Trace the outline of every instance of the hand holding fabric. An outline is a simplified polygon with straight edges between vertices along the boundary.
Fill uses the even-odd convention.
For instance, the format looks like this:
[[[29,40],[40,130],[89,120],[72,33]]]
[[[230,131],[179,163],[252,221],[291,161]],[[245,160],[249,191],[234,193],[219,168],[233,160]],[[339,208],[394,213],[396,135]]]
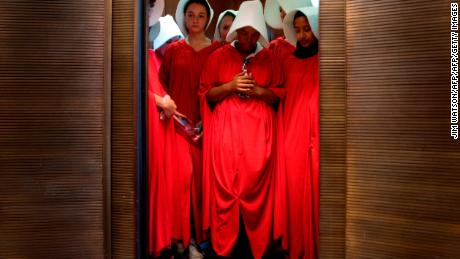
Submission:
[[[168,118],[170,117],[177,112],[177,110],[176,112],[177,107],[174,101],[174,100],[171,99],[169,95],[165,95],[165,96],[161,98],[159,102],[157,102],[157,105],[161,108],[162,108],[165,114]]]

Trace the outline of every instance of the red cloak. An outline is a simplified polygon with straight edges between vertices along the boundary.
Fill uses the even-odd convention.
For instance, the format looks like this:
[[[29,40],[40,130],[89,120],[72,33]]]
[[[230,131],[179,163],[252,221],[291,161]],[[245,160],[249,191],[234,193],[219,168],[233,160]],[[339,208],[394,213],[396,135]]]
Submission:
[[[213,247],[217,254],[226,256],[230,254],[238,236],[240,215],[241,214],[254,258],[258,259],[263,256],[270,242],[274,239],[285,237],[286,223],[286,214],[285,202],[286,194],[284,160],[282,146],[282,113],[280,107],[277,113],[274,108],[263,101],[255,98],[242,99],[236,95],[229,96],[211,108],[206,100],[206,92],[213,87],[231,81],[241,70],[244,58],[232,45],[225,45],[211,55],[201,78],[200,96],[202,104],[204,129],[203,214],[204,230],[210,228]],[[258,85],[272,89],[276,93],[283,92],[276,88],[283,83],[280,68],[269,49],[263,49],[253,57],[248,65],[248,72],[252,73]]]
[[[202,158],[202,149],[190,143],[182,136],[177,133],[175,143],[175,152],[174,156],[175,166],[178,167],[173,176],[174,180],[172,194],[172,222],[174,222],[172,229],[172,238],[178,240],[182,240],[185,246],[188,246],[191,235],[190,222],[190,203],[192,203],[192,208],[197,242],[202,241],[201,212],[201,198]],[[172,43],[166,50],[160,70],[160,78],[167,92],[176,103],[178,111],[183,114],[194,124],[201,120],[200,115],[199,99],[197,94],[202,70],[210,54],[222,45],[218,42],[214,42],[209,46],[196,52],[185,40],[176,42]]]
[[[319,54],[305,59],[299,59],[292,55],[286,59],[283,67],[286,78],[285,82],[286,94],[284,115],[286,164],[287,172],[289,219],[289,251],[291,259],[306,258],[317,258],[319,249],[319,104]]]
[[[270,42],[270,44],[269,49],[273,52],[275,57],[277,58],[281,65],[282,64],[283,64],[288,57],[294,53],[295,49],[295,47],[288,42],[284,37],[278,37]]]
[[[171,242],[171,227],[172,223],[171,218],[171,177],[173,169],[172,150],[175,135],[174,124],[172,120],[161,120],[159,115],[161,110],[156,106],[155,95],[164,96],[165,92],[158,78],[159,61],[152,49],[148,51],[148,82],[147,127],[148,171],[148,224],[149,246],[149,253],[159,257],[161,250],[169,247]]]

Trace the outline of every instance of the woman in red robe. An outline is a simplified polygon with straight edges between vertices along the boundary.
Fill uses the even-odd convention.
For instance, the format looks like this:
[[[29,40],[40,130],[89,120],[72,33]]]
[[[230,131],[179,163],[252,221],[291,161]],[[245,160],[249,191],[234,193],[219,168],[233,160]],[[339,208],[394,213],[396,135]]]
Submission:
[[[153,42],[154,49],[148,49],[148,88],[147,121],[148,177],[148,214],[149,254],[155,256],[159,256],[161,252],[169,248],[171,243],[171,227],[173,223],[171,219],[172,209],[171,205],[172,201],[171,191],[172,187],[172,177],[174,170],[174,162],[173,157],[175,144],[176,134],[173,121],[161,117],[161,112],[168,117],[173,115],[177,107],[173,100],[166,93],[160,82],[158,74],[162,59],[163,50],[172,42],[179,38],[183,38],[182,34],[170,15],[164,17],[160,17],[158,22],[162,26],[153,26],[154,29],[159,27],[160,32],[154,33],[157,35]]]
[[[168,110],[168,114],[172,114],[176,106],[172,100],[166,94],[158,78],[158,68],[156,67],[157,59],[153,50],[149,50],[148,62],[148,103],[147,122],[148,176],[148,191],[149,195],[148,199],[149,205],[148,218],[149,232],[149,253],[158,256],[162,250],[169,248],[171,241],[171,199],[170,191],[172,182],[171,175],[172,170],[171,165],[173,165],[171,148],[175,137],[174,125],[172,120],[160,120],[160,112]]]
[[[194,125],[201,121],[199,109],[199,100],[197,94],[202,69],[209,55],[221,45],[217,42],[213,42],[205,36],[205,31],[211,20],[213,12],[207,0],[181,0],[176,10],[176,20],[183,33],[187,35],[185,39],[171,44],[166,50],[160,70],[160,78],[167,92],[177,106],[177,111],[186,116]],[[172,236],[175,241],[182,241],[187,248],[191,237],[191,213],[193,213],[193,220],[195,228],[196,239],[201,242],[201,187],[202,165],[202,151],[200,146],[193,143],[179,134],[175,140],[175,151],[173,159],[176,167],[173,177],[172,202]]]
[[[260,44],[267,46],[266,30],[260,1],[244,1],[227,36],[227,41],[237,40],[224,46],[212,54],[201,77],[200,95],[204,117],[204,175],[203,179],[204,195],[204,228],[210,227],[212,246],[218,255],[229,257],[238,237],[242,225],[247,236],[253,257],[259,259],[264,255],[271,241],[276,238],[281,238],[285,220],[282,198],[286,193],[282,156],[282,149],[277,149],[277,145],[282,141],[280,131],[282,123],[281,113],[276,110],[280,100],[276,93],[281,92],[278,88],[282,82],[281,71],[271,52]]]
[[[319,79],[318,28],[317,24],[318,14],[318,9],[314,7],[307,7],[294,10],[287,14],[284,23],[284,29],[287,40],[296,47],[295,52],[286,59],[283,65],[286,92],[284,116],[285,136],[285,144],[288,192],[289,224],[289,253],[291,259],[303,258],[308,259],[318,258],[319,240],[319,108]]]

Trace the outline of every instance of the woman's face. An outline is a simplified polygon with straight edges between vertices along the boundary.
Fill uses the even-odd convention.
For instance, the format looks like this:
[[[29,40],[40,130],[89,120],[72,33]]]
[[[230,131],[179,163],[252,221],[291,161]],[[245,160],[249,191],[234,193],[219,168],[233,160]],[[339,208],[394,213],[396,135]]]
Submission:
[[[204,31],[206,27],[208,20],[208,15],[206,11],[206,9],[203,5],[195,3],[193,3],[188,6],[186,11],[185,12],[185,25],[189,34],[192,33],[200,33]]]
[[[231,26],[234,20],[234,17],[230,15],[225,15],[222,19],[220,24],[219,27],[219,31],[220,39],[221,41],[225,41],[226,37]]]
[[[311,45],[315,40],[315,37],[312,31],[308,21],[306,17],[304,16],[299,16],[301,17],[297,17],[294,21],[294,28],[296,35],[297,40],[300,44],[303,47],[307,47]]]
[[[237,30],[237,37],[239,49],[244,52],[249,52],[255,49],[257,44],[257,42],[260,36],[259,32],[253,28],[249,26],[247,26]]]

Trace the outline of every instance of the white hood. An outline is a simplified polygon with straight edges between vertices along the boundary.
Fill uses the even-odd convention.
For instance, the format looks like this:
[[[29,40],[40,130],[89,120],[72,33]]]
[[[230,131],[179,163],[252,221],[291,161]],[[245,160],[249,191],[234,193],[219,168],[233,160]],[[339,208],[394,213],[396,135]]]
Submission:
[[[160,25],[159,32],[158,36],[154,39],[153,45],[154,49],[155,50],[159,48],[165,43],[169,40],[174,37],[180,37],[181,39],[184,38],[184,37],[178,26],[175,22],[172,16],[168,15],[159,18],[159,23]]]
[[[252,1],[244,1],[241,5],[237,15],[227,35],[226,41],[231,42],[236,39],[238,29],[248,26],[252,27],[260,33],[259,43],[264,47],[268,47],[269,43],[268,41],[267,30],[263,14],[263,10],[262,3],[258,0]]]

